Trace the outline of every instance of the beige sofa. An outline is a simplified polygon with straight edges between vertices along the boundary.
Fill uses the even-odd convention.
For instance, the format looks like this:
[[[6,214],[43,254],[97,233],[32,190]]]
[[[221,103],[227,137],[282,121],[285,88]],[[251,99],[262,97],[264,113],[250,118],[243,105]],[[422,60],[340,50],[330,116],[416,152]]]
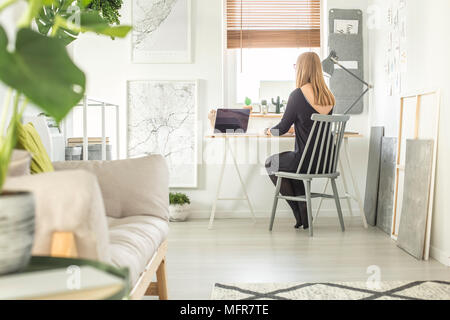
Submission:
[[[34,193],[36,204],[36,229],[33,255],[74,256],[103,261],[119,267],[129,268],[131,287],[130,298],[138,299],[145,295],[157,295],[162,299],[167,299],[167,287],[165,277],[165,256],[167,248],[168,222],[168,170],[163,156],[154,155],[141,158],[113,161],[78,161],[54,163],[56,172],[7,178],[5,190],[28,190]],[[156,272],[158,282],[150,283]]]

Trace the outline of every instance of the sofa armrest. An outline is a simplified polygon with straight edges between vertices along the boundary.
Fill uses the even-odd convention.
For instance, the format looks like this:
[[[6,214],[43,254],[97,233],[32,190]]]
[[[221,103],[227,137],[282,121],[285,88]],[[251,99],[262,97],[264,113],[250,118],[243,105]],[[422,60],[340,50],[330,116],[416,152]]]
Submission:
[[[111,217],[116,218],[122,218],[130,216],[155,216],[168,221],[169,213],[169,174],[167,165],[165,159],[160,155],[152,155],[144,157],[123,160],[107,161],[79,161],[57,162],[54,163],[55,170],[67,170],[82,169],[90,172],[97,176],[105,205],[106,214]]]
[[[108,227],[101,194],[96,177],[89,172],[78,170],[77,171],[55,172],[25,176],[8,178],[3,189],[11,191],[28,191],[33,193],[35,201],[36,216],[35,223],[35,236],[33,248],[33,255],[50,255],[52,235],[56,232],[74,232],[78,254],[80,258],[84,258],[109,262],[110,258]]]

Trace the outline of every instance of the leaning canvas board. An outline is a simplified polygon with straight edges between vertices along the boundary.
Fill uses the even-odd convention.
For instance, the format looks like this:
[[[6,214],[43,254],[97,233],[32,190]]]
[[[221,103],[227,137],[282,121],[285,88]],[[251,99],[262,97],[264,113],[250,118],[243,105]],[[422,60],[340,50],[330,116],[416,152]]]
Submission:
[[[372,127],[371,129],[369,151],[369,155],[367,171],[366,187],[364,205],[364,214],[366,215],[367,223],[372,226],[376,226],[376,217],[378,198],[378,192],[380,172],[381,155],[381,151],[382,139],[384,135],[384,127]]]
[[[399,228],[397,245],[404,250],[416,258],[422,260],[424,256],[425,239],[426,233],[429,198],[429,192],[431,180],[433,153],[433,140],[407,140],[406,147],[406,157],[403,202]]]
[[[379,189],[377,211],[376,225],[387,234],[390,235],[392,227],[393,203],[393,199],[395,180],[395,168],[397,139],[390,137],[383,137],[382,141],[381,160],[380,170]]]
[[[132,36],[132,61],[135,63],[192,63],[191,50],[191,0],[133,0],[132,5],[132,23],[133,27]]]
[[[424,256],[425,261],[429,259],[429,254],[431,235],[431,229],[433,210],[433,205],[435,182],[439,134],[440,102],[440,90],[422,91],[409,94],[404,94],[400,99],[398,138],[395,179],[394,200],[394,209],[391,236],[394,240],[397,240],[402,211],[404,188],[405,175],[406,141],[409,139],[427,139],[434,140],[431,182],[429,192],[429,199],[427,220],[425,241]]]
[[[158,153],[165,157],[169,168],[170,176],[170,188],[197,188],[197,152],[198,148],[197,131],[197,93],[198,83],[194,80],[140,80],[128,82],[128,142],[127,151],[129,157],[137,157],[147,154]]]

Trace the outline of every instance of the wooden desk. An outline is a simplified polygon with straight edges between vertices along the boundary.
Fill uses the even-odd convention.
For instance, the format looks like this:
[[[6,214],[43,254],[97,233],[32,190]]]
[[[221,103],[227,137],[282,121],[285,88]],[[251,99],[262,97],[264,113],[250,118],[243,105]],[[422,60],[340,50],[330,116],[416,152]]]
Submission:
[[[210,139],[225,139],[224,152],[219,176],[219,180],[215,197],[210,215],[209,228],[210,230],[213,226],[218,201],[246,201],[252,216],[254,223],[255,221],[255,216],[252,204],[249,198],[247,188],[240,172],[238,164],[234,153],[229,143],[230,139],[245,139],[249,138],[266,139],[294,139],[296,135],[290,134],[279,137],[259,134],[244,133],[246,134],[216,134],[206,135],[205,138]],[[352,200],[356,201],[359,207],[364,227],[367,228],[367,223],[364,212],[361,196],[355,180],[350,161],[349,146],[349,139],[362,138],[363,135],[353,132],[349,132],[344,135],[344,151],[340,153],[339,169],[341,173],[342,182],[345,194],[341,199],[346,199],[350,215],[353,216],[351,201]],[[230,154],[242,188],[244,196],[240,198],[221,198],[220,193],[226,164],[227,154],[230,153]],[[349,175],[354,194],[350,193],[347,181],[347,175]],[[321,198],[316,216],[316,220],[319,213],[323,202]],[[329,181],[327,181],[324,192],[325,194],[329,184]],[[348,168],[348,172],[344,170],[343,161]]]
[[[252,134],[253,133],[235,134],[223,134],[220,133],[216,134],[206,135],[205,138],[208,139],[223,138],[221,139],[230,138],[251,138],[272,139],[273,139],[295,138],[295,134],[288,134],[281,136],[270,136],[262,134],[256,134],[258,133]],[[344,139],[355,138],[361,138],[364,136],[360,134],[352,132],[349,132],[344,134]]]
[[[242,139],[243,138],[250,138],[269,139],[280,139],[291,138],[295,138],[295,134],[289,134],[282,136],[269,136],[262,134],[256,134],[247,133],[243,134],[213,134],[205,136],[205,138],[210,139],[221,139],[238,138]]]
[[[256,113],[251,113],[250,116],[250,118],[259,118],[276,119],[281,119],[283,116],[283,114],[267,113],[268,114]]]

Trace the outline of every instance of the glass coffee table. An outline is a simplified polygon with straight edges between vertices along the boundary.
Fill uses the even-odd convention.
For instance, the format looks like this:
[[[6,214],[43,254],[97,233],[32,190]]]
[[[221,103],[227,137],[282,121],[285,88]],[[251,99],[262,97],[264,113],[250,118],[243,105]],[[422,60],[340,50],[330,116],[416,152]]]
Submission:
[[[101,262],[83,259],[60,258],[41,256],[33,256],[30,261],[29,265],[21,272],[0,276],[0,299],[19,299],[72,300],[116,300],[127,299],[130,291],[128,268],[118,268]]]

